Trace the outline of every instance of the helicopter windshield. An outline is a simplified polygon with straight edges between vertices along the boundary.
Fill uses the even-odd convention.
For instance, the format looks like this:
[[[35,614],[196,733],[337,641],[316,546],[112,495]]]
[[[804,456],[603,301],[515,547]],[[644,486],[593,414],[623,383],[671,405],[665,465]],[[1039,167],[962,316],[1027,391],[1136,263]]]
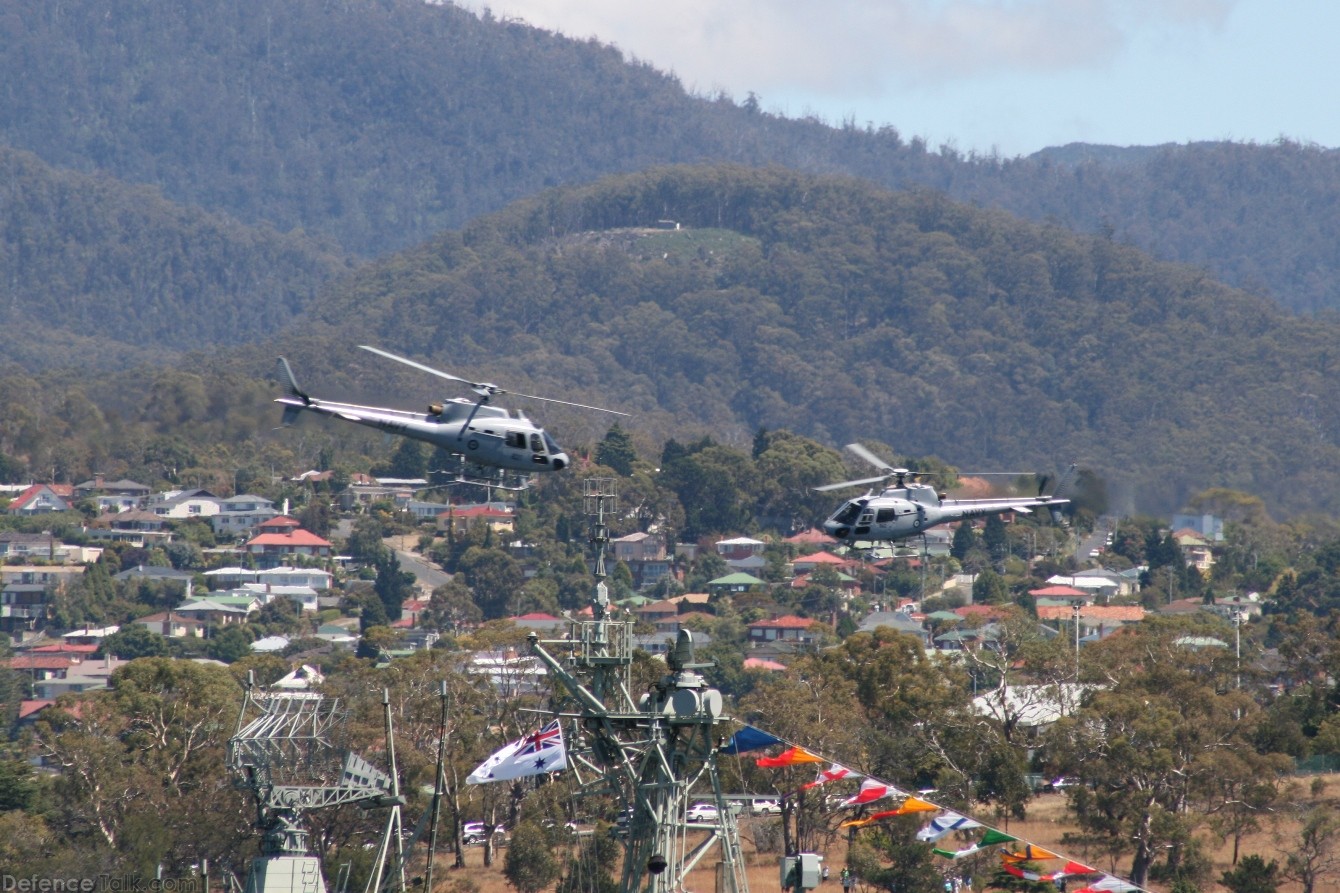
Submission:
[[[547,432],[543,432],[544,443],[550,455],[557,455],[563,452],[561,449],[551,436]]]
[[[854,524],[859,516],[863,504],[855,500],[847,503],[834,515],[833,520],[840,524]]]

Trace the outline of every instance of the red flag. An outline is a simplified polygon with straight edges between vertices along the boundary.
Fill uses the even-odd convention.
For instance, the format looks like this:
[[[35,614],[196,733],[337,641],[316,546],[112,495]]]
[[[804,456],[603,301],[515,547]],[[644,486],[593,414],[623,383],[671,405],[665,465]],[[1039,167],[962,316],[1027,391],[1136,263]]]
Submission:
[[[756,765],[765,768],[775,768],[807,763],[822,763],[823,759],[799,747],[793,747],[775,757],[761,757],[756,760]]]

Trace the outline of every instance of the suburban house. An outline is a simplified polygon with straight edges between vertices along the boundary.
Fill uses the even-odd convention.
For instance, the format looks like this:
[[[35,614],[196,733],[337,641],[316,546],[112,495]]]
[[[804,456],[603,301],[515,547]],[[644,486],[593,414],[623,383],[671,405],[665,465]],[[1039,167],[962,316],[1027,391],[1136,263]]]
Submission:
[[[186,602],[174,609],[175,614],[197,620],[209,627],[221,627],[233,624],[244,623],[252,613],[260,609],[259,599],[251,598],[242,603],[235,597],[218,596],[210,598],[197,598]]]
[[[61,592],[86,571],[86,565],[67,566],[61,565],[38,566],[28,565],[2,565],[0,572],[0,631],[21,632],[35,629],[40,621],[45,621],[50,594]]]
[[[209,517],[219,513],[221,499],[209,491],[198,489],[168,491],[151,497],[145,505],[146,510],[166,518],[181,519],[200,517]]]
[[[909,614],[905,612],[876,611],[866,616],[859,625],[858,632],[872,632],[876,629],[883,627],[902,633],[914,636],[921,641],[923,647],[929,648],[931,644],[930,632],[921,621],[916,620]]]
[[[767,545],[765,542],[747,537],[737,537],[716,542],[714,546],[718,554],[729,564],[755,556],[761,556]]]
[[[246,542],[243,549],[253,557],[259,567],[270,568],[289,563],[292,559],[300,557],[317,560],[329,559],[333,552],[332,543],[301,528],[299,522],[289,516],[278,516],[260,525],[261,533]]]
[[[745,572],[738,572],[715,579],[705,584],[711,594],[715,596],[732,593],[739,593],[766,586],[766,582]]]
[[[842,570],[850,566],[853,562],[826,551],[820,551],[812,554],[798,557],[792,561],[793,572],[797,575],[809,574],[820,567],[829,567],[835,570]]]
[[[159,635],[169,638],[200,638],[204,636],[205,624],[201,619],[182,616],[173,611],[161,612],[138,618],[133,622]]]
[[[103,550],[99,548],[68,545],[49,533],[24,533],[13,531],[0,532],[0,560],[39,560],[53,562],[82,564],[98,560]]]
[[[270,583],[246,583],[230,592],[231,595],[252,596],[260,599],[263,604],[268,604],[276,598],[283,597],[292,600],[303,613],[316,612],[319,608],[317,591],[309,586],[297,585],[278,585]]]
[[[807,618],[803,618],[793,615],[788,615],[773,619],[756,621],[747,626],[748,641],[751,645],[756,646],[776,641],[781,641],[808,644],[817,641],[818,637],[812,629],[817,624],[822,622]]]
[[[92,539],[129,544],[140,548],[172,542],[173,535],[168,525],[168,519],[143,509],[136,508],[120,512],[107,513],[99,516],[92,525],[84,528],[84,533]]]
[[[658,534],[637,532],[623,537],[611,540],[615,560],[623,562],[628,568],[638,589],[647,589],[653,587],[662,579],[672,573],[673,567],[663,537]]]
[[[435,503],[437,529],[445,533],[450,531],[461,532],[480,524],[486,525],[495,533],[513,533],[515,526],[515,517],[511,504],[494,502],[484,504],[443,506]]]
[[[615,559],[624,562],[658,560],[666,558],[667,551],[664,540],[660,535],[643,532],[636,532],[610,541]]]
[[[647,604],[637,608],[633,612],[637,618],[650,624],[659,632],[677,632],[679,628],[679,605],[670,601],[659,601]]]
[[[7,509],[8,513],[14,515],[32,515],[71,510],[73,503],[73,486],[66,484],[56,484],[34,484],[18,495],[11,501]]]
[[[74,493],[77,498],[94,497],[101,495],[123,499],[129,499],[138,504],[149,497],[152,491],[150,487],[135,481],[125,479],[109,482],[104,480],[101,475],[95,475],[94,479],[74,485]]]
[[[218,501],[218,512],[210,516],[210,524],[216,536],[239,537],[248,536],[264,522],[276,516],[276,512],[273,501],[259,496],[248,494],[241,494]]]
[[[1179,529],[1171,535],[1181,549],[1187,564],[1194,567],[1203,574],[1208,574],[1213,566],[1214,558],[1211,545],[1203,536],[1191,529]]]

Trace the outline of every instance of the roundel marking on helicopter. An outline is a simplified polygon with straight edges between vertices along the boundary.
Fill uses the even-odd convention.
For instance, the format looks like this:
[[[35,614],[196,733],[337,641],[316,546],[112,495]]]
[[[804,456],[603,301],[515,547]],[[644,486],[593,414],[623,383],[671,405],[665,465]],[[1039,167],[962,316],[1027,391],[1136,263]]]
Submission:
[[[913,518],[913,525],[914,529],[919,529],[922,525],[922,518],[920,516]]]
[[[479,444],[478,440],[474,439],[470,439],[467,443],[467,445],[470,450],[474,450],[478,449]]]

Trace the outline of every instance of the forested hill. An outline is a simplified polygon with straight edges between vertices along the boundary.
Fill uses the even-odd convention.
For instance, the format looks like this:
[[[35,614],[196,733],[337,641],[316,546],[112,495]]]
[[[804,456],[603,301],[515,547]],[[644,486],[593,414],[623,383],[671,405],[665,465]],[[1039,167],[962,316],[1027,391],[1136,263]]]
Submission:
[[[153,188],[50,168],[28,153],[0,147],[0,272],[0,324],[8,334],[4,356],[30,370],[54,365],[103,367],[157,361],[203,345],[237,343],[259,339],[289,323],[326,279],[346,268],[336,254],[295,233],[286,235],[166,201]]]
[[[965,469],[1054,468],[1075,458],[1109,479],[1119,508],[1176,510],[1187,495],[1216,484],[1259,494],[1275,509],[1340,511],[1340,399],[1335,372],[1340,327],[1325,321],[1302,321],[1188,268],[1159,263],[1121,244],[954,203],[934,193],[889,193],[862,181],[738,167],[658,169],[546,194],[358,272],[321,297],[307,323],[275,348],[300,359],[305,386],[317,394],[396,395],[409,406],[441,395],[441,383],[368,356],[354,347],[368,342],[510,388],[623,408],[635,414],[631,426],[647,438],[711,436],[744,446],[758,427],[785,428],[835,445],[859,438],[882,440],[906,455],[936,455]],[[562,434],[589,422],[546,406],[540,413]],[[656,228],[659,220],[675,220],[680,229]]]
[[[201,0],[109,4],[85,0],[40,3],[0,0],[0,141],[35,152],[48,163],[155,185],[170,199],[254,221],[329,235],[350,251],[369,257],[410,245],[549,186],[581,183],[666,162],[774,163],[809,172],[852,174],[892,187],[926,186],[972,202],[1129,241],[1161,256],[1206,266],[1225,280],[1269,293],[1284,306],[1305,311],[1340,307],[1339,153],[1285,143],[1277,146],[1210,144],[1128,152],[1080,146],[1009,162],[933,152],[894,129],[786,120],[767,113],[767,98],[691,97],[673,77],[627,59],[613,48],[418,0]]]

